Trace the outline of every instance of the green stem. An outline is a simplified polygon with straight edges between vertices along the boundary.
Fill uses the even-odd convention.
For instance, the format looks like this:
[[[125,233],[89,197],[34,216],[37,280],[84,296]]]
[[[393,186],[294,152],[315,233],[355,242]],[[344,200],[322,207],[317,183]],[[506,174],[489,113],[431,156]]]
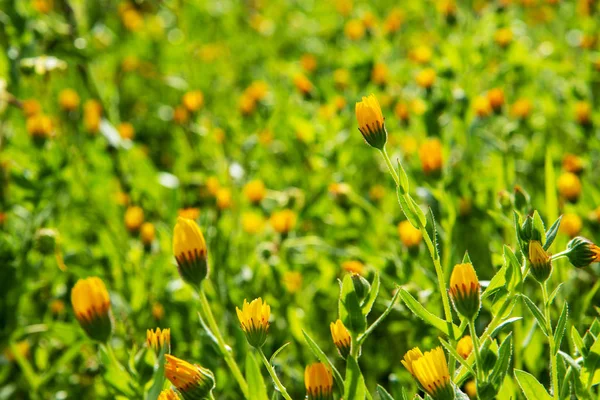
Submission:
[[[287,391],[284,385],[282,384],[277,375],[276,372],[266,357],[264,353],[261,348],[257,348],[258,351],[261,357],[263,362],[275,384],[278,390],[281,394],[286,400],[292,400]]]
[[[551,317],[550,312],[550,305],[548,301],[547,284],[546,282],[540,283],[544,305],[544,309],[547,326],[550,351],[551,372],[553,397],[555,400],[559,400],[559,399],[558,370],[556,354],[556,346],[552,329]]]
[[[381,149],[380,151],[392,176],[397,186],[400,186],[400,180],[398,175],[389,157],[385,145],[382,151]]]
[[[203,288],[199,288],[198,291],[202,311],[210,329],[211,329],[213,335],[217,341],[218,346],[226,363],[230,369],[245,397],[248,397],[248,385],[244,378],[242,373],[227,346],[220,332],[219,328],[213,315],[207,298],[204,292]]]
[[[372,323],[366,331],[361,335],[360,335],[356,341],[359,347],[373,331],[385,318],[393,309],[399,295],[400,291],[396,289],[396,292],[393,297],[389,305],[386,310],[382,313],[378,319]]]
[[[481,357],[480,348],[480,343],[475,329],[474,320],[469,320],[468,323],[470,333],[473,344],[473,350],[475,355],[476,363],[476,370],[477,378],[476,376],[478,386],[485,381],[483,370],[483,365]]]

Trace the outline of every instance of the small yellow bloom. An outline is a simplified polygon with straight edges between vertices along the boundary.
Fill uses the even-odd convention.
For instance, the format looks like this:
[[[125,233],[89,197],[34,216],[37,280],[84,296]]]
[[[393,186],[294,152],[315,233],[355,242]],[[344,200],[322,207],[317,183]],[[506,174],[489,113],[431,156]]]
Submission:
[[[188,208],[179,209],[178,212],[178,216],[181,217],[189,219],[196,220],[199,218],[200,214],[200,210],[199,208],[191,207],[186,207]]]
[[[433,138],[434,139],[429,139],[422,144],[419,149],[419,155],[424,173],[428,175],[434,173],[438,173],[441,169],[443,165],[442,145],[439,139]]]
[[[600,262],[600,247],[587,239],[582,237],[576,237],[569,242],[567,246],[568,251],[567,255],[572,265],[578,268],[582,268],[596,262]]]
[[[245,91],[246,95],[258,102],[262,100],[266,97],[268,93],[269,87],[267,83],[263,81],[253,81],[250,85]]]
[[[580,101],[576,103],[574,108],[575,112],[575,118],[577,122],[581,125],[589,125],[591,122],[591,116],[592,108],[590,103],[584,101]]]
[[[583,222],[580,216],[574,213],[564,213],[559,229],[559,231],[567,235],[572,238],[576,237],[580,233],[583,226]]]
[[[431,88],[435,82],[436,78],[436,73],[434,69],[430,68],[427,68],[422,70],[417,74],[416,79],[417,84],[421,87],[427,89]]]
[[[242,328],[250,345],[256,348],[259,348],[263,346],[266,340],[269,326],[270,310],[270,306],[260,298],[258,298],[249,303],[245,299],[241,310],[236,307],[236,312]]]
[[[463,359],[467,359],[473,349],[473,342],[471,336],[467,335],[466,335],[458,341],[456,349],[458,353]]]
[[[473,108],[477,116],[482,118],[486,117],[490,115],[492,111],[492,108],[489,100],[488,97],[484,96],[479,96],[477,97],[476,97],[473,104]]]
[[[569,172],[567,172],[560,175],[557,184],[558,190],[562,197],[566,199],[571,202],[576,202],[579,198],[581,194],[582,188],[581,182],[578,176]]]
[[[126,228],[131,232],[137,232],[143,224],[144,220],[144,212],[142,208],[138,206],[131,206],[126,209],[124,220]]]
[[[322,363],[315,363],[306,367],[305,372],[305,384],[308,400],[329,400],[332,398],[333,380],[331,371]]]
[[[534,277],[541,283],[545,282],[551,274],[552,270],[551,258],[549,254],[544,250],[540,242],[536,240],[531,240],[529,244],[529,260],[531,268],[531,272]]]
[[[404,21],[405,17],[404,13],[401,9],[397,8],[393,8],[388,15],[384,22],[384,32],[388,34],[394,33],[398,31],[402,25]]]
[[[394,112],[397,117],[403,122],[408,122],[410,116],[409,113],[409,109],[407,104],[403,102],[397,102],[394,108]]]
[[[465,384],[464,389],[465,393],[469,396],[470,399],[476,399],[477,397],[477,388],[475,380],[470,380]]]
[[[511,115],[516,118],[523,119],[527,118],[531,112],[532,108],[531,102],[528,99],[522,98],[514,102],[511,108]]]
[[[496,112],[500,111],[505,102],[504,91],[500,88],[493,88],[488,91],[487,96],[488,99],[491,107]]]
[[[301,58],[301,63],[302,67],[307,73],[311,73],[315,71],[317,67],[317,60],[315,56],[311,54],[304,54]]]
[[[59,104],[62,109],[66,111],[74,111],[79,106],[80,102],[80,98],[77,92],[72,89],[68,88],[62,90],[59,94]]]
[[[285,234],[291,231],[295,226],[297,221],[297,217],[296,213],[288,209],[283,210],[274,212],[271,216],[270,221],[271,225],[275,231],[281,234]]]
[[[372,186],[371,186],[369,190],[369,197],[370,197],[372,201],[380,201],[385,196],[386,190],[384,186],[382,185],[377,184]]]
[[[299,91],[304,95],[308,94],[313,90],[313,86],[311,82],[307,77],[302,74],[296,74],[293,79],[294,84]]]
[[[141,226],[140,231],[140,235],[142,243],[146,246],[150,246],[154,240],[155,238],[155,227],[152,223],[148,222],[146,222]]]
[[[473,319],[479,311],[480,307],[480,285],[475,271],[471,263],[464,263],[462,264],[457,264],[454,268],[451,275],[449,292],[457,312],[469,319]]]
[[[90,338],[102,342],[106,342],[110,337],[112,330],[112,322],[110,314],[110,299],[109,294],[103,281],[97,277],[90,277],[90,278],[78,280],[71,291],[71,301],[75,315],[81,326],[86,332]]]
[[[377,62],[373,67],[371,74],[371,78],[372,82],[378,85],[385,85],[388,80],[389,70],[386,64]]]
[[[350,352],[351,344],[351,337],[349,332],[340,319],[330,324],[330,329],[333,341],[339,352],[342,358],[346,359],[346,358]]]
[[[426,64],[430,62],[432,58],[433,53],[430,47],[426,46],[419,46],[411,50],[409,54],[409,58],[419,64]]]
[[[190,112],[195,112],[199,110],[203,106],[204,102],[204,97],[202,92],[198,90],[187,92],[182,96],[182,103],[185,108]]]
[[[30,136],[34,139],[38,139],[43,140],[49,138],[53,136],[53,123],[50,117],[43,114],[35,114],[27,119],[26,124],[26,128]]]
[[[102,114],[102,107],[99,101],[92,99],[85,101],[84,108],[84,125],[86,130],[91,133],[96,133],[99,131]]]
[[[302,285],[303,278],[301,273],[297,271],[286,271],[283,276],[282,280],[284,285],[286,289],[289,293],[296,293],[301,289]]]
[[[373,147],[382,150],[387,140],[387,133],[384,122],[384,119],[380,105],[376,97],[372,94],[367,97],[362,97],[362,101],[356,103],[355,110],[356,117],[358,122],[359,130],[367,143]]]
[[[245,185],[243,191],[248,200],[252,203],[259,203],[263,200],[266,195],[266,189],[264,183],[260,180],[256,179],[249,182]]]
[[[228,188],[220,188],[217,192],[216,196],[216,200],[217,206],[220,210],[224,210],[230,208],[231,208],[233,200],[232,199],[232,194],[230,189]]]
[[[333,79],[335,84],[338,88],[343,89],[347,87],[350,80],[350,72],[346,69],[345,69],[339,68],[341,69],[336,69],[333,73]]]
[[[419,382],[422,388],[435,400],[447,400],[454,399],[454,389],[451,383],[445,354],[440,346],[424,354],[417,348],[409,351],[402,362],[409,371]]]
[[[420,230],[413,227],[409,221],[405,220],[406,221],[401,221],[398,225],[398,234],[402,243],[409,248],[413,248],[418,246],[422,240],[422,234]]]
[[[165,376],[186,399],[204,399],[210,394],[214,387],[215,383],[214,377],[211,371],[196,364],[192,364],[173,356],[166,354],[165,371]]]
[[[354,41],[358,40],[364,37],[366,31],[364,25],[362,21],[357,19],[352,19],[346,23],[344,28],[344,32],[347,38]]]
[[[511,29],[509,28],[501,28],[496,31],[494,35],[494,41],[501,47],[507,47],[512,41],[513,37],[513,33]]]
[[[262,231],[264,226],[265,221],[262,215],[258,213],[254,212],[246,212],[242,214],[241,219],[242,229],[247,233],[252,234],[256,234]]]
[[[181,125],[185,124],[189,119],[189,113],[185,107],[183,106],[177,106],[173,111],[173,120],[176,124]]]
[[[344,261],[342,264],[342,269],[343,269],[348,272],[356,274],[363,275],[365,271],[365,267],[363,263],[357,260],[347,260],[349,261]]]
[[[220,186],[219,180],[215,177],[208,177],[205,183],[206,188],[209,193],[213,196],[216,196]]]
[[[50,303],[50,309],[53,315],[59,315],[63,313],[65,309],[65,305],[64,301],[58,299],[54,300]]]
[[[41,112],[41,106],[39,102],[37,100],[33,99],[27,99],[22,101],[22,105],[23,113],[24,113],[26,117],[31,117]]]
[[[172,388],[161,391],[157,400],[180,400],[179,396]]]
[[[16,349],[18,354],[25,358],[29,358],[31,353],[31,346],[27,340],[23,340],[16,343]],[[15,361],[15,355],[11,347],[9,347],[4,350],[4,355],[8,361]]]
[[[583,163],[582,159],[578,156],[574,154],[567,153],[563,158],[562,163],[563,168],[568,172],[575,174],[580,174],[583,170]]]
[[[180,275],[184,281],[198,288],[202,281],[208,276],[209,270],[207,262],[207,249],[204,237],[198,225],[193,220],[181,217],[178,217],[174,230],[173,239],[173,252],[176,259]]]
[[[343,16],[347,16],[352,12],[353,8],[353,1],[351,0],[335,0],[335,7],[338,13]]]
[[[125,122],[118,125],[117,129],[122,139],[127,140],[131,140],[134,138],[135,134],[135,129],[132,124],[128,122]]]
[[[156,328],[156,330],[148,329],[146,341],[149,348],[153,349],[156,354],[160,354],[161,350],[165,347],[165,353],[170,353],[170,329],[164,329]]]
[[[53,0],[33,0],[32,3],[33,8],[38,12],[44,14],[48,14],[53,9],[54,5],[54,4]]]
[[[164,316],[164,307],[159,303],[154,303],[152,306],[152,315],[155,320],[161,320]]]

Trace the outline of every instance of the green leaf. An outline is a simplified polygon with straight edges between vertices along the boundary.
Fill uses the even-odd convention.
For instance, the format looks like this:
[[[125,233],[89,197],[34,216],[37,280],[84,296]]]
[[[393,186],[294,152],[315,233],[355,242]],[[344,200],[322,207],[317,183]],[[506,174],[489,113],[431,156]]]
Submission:
[[[540,243],[546,243],[546,233],[545,226],[542,219],[537,210],[535,210],[533,216],[533,221],[534,231],[540,235]]]
[[[380,399],[381,400],[395,400],[382,386],[378,385],[377,388],[377,393]]]
[[[420,225],[419,218],[414,210],[408,200],[409,198],[408,194],[403,194],[398,187],[397,194],[398,200],[401,208],[408,221],[409,221],[414,228],[419,229]]]
[[[344,390],[344,400],[364,400],[366,397],[366,388],[363,376],[360,370],[358,363],[354,357],[348,357],[346,365],[346,372]]]
[[[465,251],[465,253],[463,257],[462,263],[472,263],[472,262],[469,255],[468,251],[469,250]]]
[[[505,287],[506,283],[506,276],[507,268],[506,263],[492,278],[488,285],[482,294],[482,300],[486,299],[495,293],[500,289]]]
[[[399,188],[404,192],[402,193],[408,193],[409,191],[410,186],[409,185],[409,181],[406,172],[403,167],[400,161],[400,159],[397,160],[398,168],[398,174],[400,182]]]
[[[505,261],[507,264],[507,281],[509,284],[509,290],[513,290],[522,283],[523,278],[521,269],[521,265],[512,249],[506,245],[504,245],[503,250],[503,254]]]
[[[566,325],[568,317],[568,305],[566,301],[564,304],[554,332],[555,339],[555,343],[556,351],[560,350],[560,346],[566,330]]]
[[[288,346],[291,342],[287,342],[285,343],[273,353],[269,360],[269,362],[272,366],[274,360],[279,353]]]
[[[525,396],[527,400],[552,400],[552,397],[548,393],[542,384],[540,384],[534,376],[524,371],[520,370],[515,370],[514,373],[515,377]]]
[[[580,355],[582,355],[582,356],[586,353],[585,346],[582,339],[575,326],[572,326],[571,331],[571,337],[574,344]]]
[[[313,339],[309,336],[307,332],[303,330],[302,332],[307,343],[310,349],[317,359],[321,362],[327,365],[331,368],[334,379],[339,390],[342,391],[344,390],[344,382],[339,372],[331,362],[326,355],[320,348]]]
[[[551,220],[557,218],[558,206],[557,187],[556,189],[557,180],[555,176],[555,172],[552,158],[553,148],[547,145],[545,157],[545,190],[546,212],[546,216]],[[554,239],[553,237],[551,241],[547,232],[546,243],[550,243],[543,248],[547,250]],[[552,227],[548,230],[551,231]]]
[[[550,295],[548,299],[548,305],[552,304],[555,298],[559,291],[562,287],[563,286],[563,282],[561,282]]]
[[[351,275],[347,274],[343,279],[340,286],[339,311],[339,316],[343,323],[350,332],[357,334],[363,333],[366,328],[367,321],[360,305],[360,301],[354,287]]]
[[[367,317],[371,311],[374,304],[378,295],[380,286],[380,279],[379,274],[380,273],[376,272],[368,296],[364,301],[362,307],[363,316]]]
[[[246,358],[245,370],[246,376],[246,380],[248,384],[248,400],[268,400],[267,388],[264,380],[257,360],[252,352],[248,352]],[[287,344],[278,349],[278,351],[284,348]]]
[[[165,380],[165,354],[168,346],[162,346],[154,367],[154,371],[152,379],[152,385],[149,390],[147,396],[147,400],[156,400],[163,389]]]
[[[420,207],[410,195],[407,195],[407,196],[414,211],[422,227],[426,227],[426,217],[421,208]]]
[[[506,320],[501,323],[494,329],[490,335],[491,338],[495,338],[502,329],[512,323],[523,319],[523,317],[513,317]]]
[[[543,246],[544,250],[548,250],[553,243],[559,230],[560,224],[562,219],[561,215],[552,225],[548,230],[546,233],[546,241]]]
[[[435,217],[430,207],[429,210],[429,215],[431,216],[432,226],[433,245],[435,250],[435,255],[436,259],[440,259],[439,242],[439,238]]]
[[[491,373],[490,378],[491,383],[496,387],[500,387],[508,371],[510,364],[510,360],[512,356],[512,331],[503,341],[498,350],[498,357]]]
[[[546,320],[539,308],[525,295],[521,295],[525,303],[525,304],[537,321],[538,325],[547,338],[549,334]]]
[[[400,297],[404,302],[409,309],[418,317],[422,319],[427,323],[438,329],[446,335],[449,335],[448,323],[433,314],[426,309],[409,293],[403,288],[399,288]],[[459,337],[462,332],[455,324],[452,324],[454,331],[454,336]]]
[[[459,355],[455,348],[443,339],[439,338],[440,341],[443,346],[450,354],[457,361],[473,375],[471,376],[476,376],[475,372],[472,368],[472,367],[463,357]]]

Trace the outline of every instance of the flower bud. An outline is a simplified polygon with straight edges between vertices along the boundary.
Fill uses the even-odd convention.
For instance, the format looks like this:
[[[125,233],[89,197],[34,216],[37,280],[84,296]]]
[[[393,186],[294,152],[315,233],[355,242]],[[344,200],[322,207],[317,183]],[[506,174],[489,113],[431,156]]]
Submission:
[[[358,123],[359,129],[365,141],[371,146],[380,150],[382,150],[387,141],[387,131],[385,127],[383,114],[379,103],[376,97],[372,94],[367,97],[363,97],[361,101],[356,103],[355,112]]]
[[[37,231],[35,237],[36,242],[35,242],[37,250],[41,253],[45,255],[49,255],[55,252],[56,245],[58,238],[58,233],[55,229],[43,228]]]
[[[306,367],[305,372],[305,384],[308,400],[332,400],[333,380],[331,371],[322,363],[316,363]]]
[[[474,319],[478,313],[481,305],[480,294],[480,284],[472,264],[470,263],[463,263],[455,266],[452,272],[450,280],[450,287],[449,291],[455,308],[458,313],[470,320]]]
[[[173,252],[176,259],[180,275],[184,281],[198,288],[202,281],[208,276],[209,270],[207,262],[207,249],[205,240],[201,231],[195,221],[179,216],[174,230],[173,243]]]
[[[545,282],[551,274],[552,270],[551,258],[549,254],[544,250],[541,244],[538,240],[531,240],[529,244],[529,260],[532,274],[536,280],[541,283]]]
[[[209,370],[198,365],[190,363],[173,356],[166,354],[165,373],[166,377],[181,394],[184,399],[201,399],[208,398],[215,386],[215,381],[213,373]]]
[[[351,276],[356,295],[357,295],[358,299],[362,303],[366,299],[370,291],[371,287],[370,283],[361,275],[356,273],[352,273]]]
[[[112,321],[110,313],[110,299],[109,294],[102,280],[97,277],[78,280],[71,292],[71,301],[75,315],[81,326],[86,332],[90,338],[102,342],[107,342],[112,332]]]
[[[424,391],[435,400],[453,400],[455,396],[455,392],[451,382],[445,354],[441,347],[436,348],[423,354],[419,348],[415,348],[407,352],[401,362],[419,383]]]
[[[600,262],[600,247],[583,237],[576,237],[569,242],[567,246],[568,251],[567,256],[572,265],[578,268],[583,268],[595,262]]]
[[[472,351],[473,351],[473,342],[471,336],[467,335],[466,335],[458,341],[456,349],[458,353],[463,359],[467,359]]]
[[[258,298],[249,303],[245,299],[242,309],[236,308],[237,315],[242,328],[250,345],[256,348],[261,348],[264,344],[266,340],[269,326],[270,310],[270,306],[260,298]]]
[[[164,329],[156,328],[156,330],[148,329],[147,332],[147,339],[146,341],[149,348],[153,349],[156,354],[159,355],[164,347],[166,353],[170,353],[170,329]]]
[[[338,321],[330,323],[330,329],[333,341],[335,345],[339,352],[340,356],[344,359],[349,355],[351,348],[351,337],[349,332],[340,319],[336,320]]]

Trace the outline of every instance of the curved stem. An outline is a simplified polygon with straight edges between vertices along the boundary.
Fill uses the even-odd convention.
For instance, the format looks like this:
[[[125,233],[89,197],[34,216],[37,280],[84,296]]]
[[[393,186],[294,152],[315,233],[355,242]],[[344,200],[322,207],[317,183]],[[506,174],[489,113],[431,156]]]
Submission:
[[[244,378],[242,373],[227,346],[219,330],[219,328],[213,315],[207,298],[204,292],[203,288],[199,288],[198,291],[202,311],[210,329],[211,329],[213,335],[217,341],[218,346],[226,363],[230,369],[245,397],[248,397],[248,385]]]
[[[550,304],[548,304],[547,282],[543,282],[545,283],[540,283],[544,305],[544,310],[547,326],[550,351],[551,372],[552,386],[553,398],[557,400],[559,399],[558,368],[557,364],[556,351],[556,344],[554,339],[554,335],[552,329],[551,317],[550,312]]]
[[[476,365],[477,383],[480,384],[485,380],[483,373],[483,365],[481,356],[480,351],[480,344],[475,328],[474,324],[474,320],[470,320],[468,323],[470,333],[473,343],[473,349],[475,356],[476,361]]]
[[[281,394],[286,400],[292,400],[287,391],[284,385],[282,384],[277,375],[276,372],[266,357],[264,353],[261,348],[257,348],[258,351],[264,364],[268,371],[276,386],[278,390]]]

